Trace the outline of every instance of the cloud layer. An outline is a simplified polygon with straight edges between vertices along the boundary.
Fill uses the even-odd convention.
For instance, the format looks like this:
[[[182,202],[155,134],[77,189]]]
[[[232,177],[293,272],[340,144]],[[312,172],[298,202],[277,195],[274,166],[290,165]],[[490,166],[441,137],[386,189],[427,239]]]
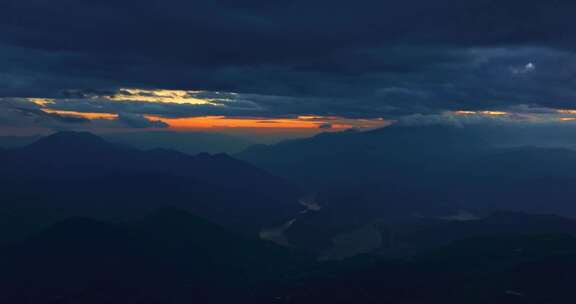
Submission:
[[[270,116],[308,114],[371,118],[419,113],[426,114],[462,109],[489,109],[524,104],[553,108],[569,108],[576,105],[575,22],[571,12],[576,11],[576,2],[565,0],[544,1],[494,0],[385,1],[365,0],[360,2],[317,0],[262,1],[202,0],[197,1],[169,0],[112,1],[72,0],[45,1],[37,0],[8,1],[0,3],[0,95],[6,97],[43,97],[64,98],[73,89],[82,94],[112,92],[124,87],[147,89],[173,89],[215,92],[235,92],[247,97],[237,103],[238,108]],[[195,108],[210,114],[213,106]]]

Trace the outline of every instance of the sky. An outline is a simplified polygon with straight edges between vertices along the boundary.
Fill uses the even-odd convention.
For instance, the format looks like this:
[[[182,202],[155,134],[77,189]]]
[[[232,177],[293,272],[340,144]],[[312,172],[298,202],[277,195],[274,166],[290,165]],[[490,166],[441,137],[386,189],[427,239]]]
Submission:
[[[371,129],[399,122],[407,124],[512,122],[572,124],[576,116],[576,22],[571,12],[576,11],[576,2],[568,0],[445,0],[359,1],[319,0],[137,0],[0,0],[0,134],[19,134],[68,129],[80,129],[98,132],[169,129],[183,131],[211,131],[250,130],[257,133],[283,132],[307,134],[348,129]]]

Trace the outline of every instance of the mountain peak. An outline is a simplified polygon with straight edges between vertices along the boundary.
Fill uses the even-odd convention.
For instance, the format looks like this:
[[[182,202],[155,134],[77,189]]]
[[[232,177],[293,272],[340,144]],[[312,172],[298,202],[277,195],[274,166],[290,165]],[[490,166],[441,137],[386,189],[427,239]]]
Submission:
[[[89,132],[66,131],[61,131],[45,137],[39,140],[39,141],[62,141],[60,142],[67,141],[97,141],[104,142],[104,140],[97,136]]]
[[[40,139],[28,147],[36,150],[38,149],[51,151],[56,150],[72,150],[76,151],[81,150],[106,150],[115,149],[116,146],[93,134],[88,132],[62,131],[64,132],[58,132],[46,137]]]

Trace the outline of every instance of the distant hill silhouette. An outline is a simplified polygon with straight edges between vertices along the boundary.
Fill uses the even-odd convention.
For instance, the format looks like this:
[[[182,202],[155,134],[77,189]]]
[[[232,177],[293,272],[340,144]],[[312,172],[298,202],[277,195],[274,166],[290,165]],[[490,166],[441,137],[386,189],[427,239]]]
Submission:
[[[3,198],[2,209],[13,215],[33,207],[47,214],[57,213],[63,216],[83,215],[116,217],[142,213],[161,206],[176,206],[187,209],[222,224],[255,232],[262,226],[278,222],[298,212],[300,208],[297,203],[298,191],[287,182],[247,163],[235,159],[225,154],[200,154],[193,156],[174,151],[159,149],[144,151],[108,142],[90,133],[70,132],[61,132],[41,139],[29,146],[0,152],[0,194]]]
[[[0,136],[0,147],[5,149],[16,148],[28,145],[36,141],[42,137],[43,136],[35,135],[28,136],[22,135],[24,136]]]
[[[387,127],[366,132],[352,131],[329,133],[324,133],[311,138],[291,140],[268,146],[262,145],[254,146],[238,154],[240,158],[254,163],[287,176],[304,177],[311,175],[306,181],[314,181],[320,183],[324,181],[336,181],[354,178],[361,176],[367,178],[374,174],[381,174],[380,178],[397,179],[406,177],[417,172],[408,172],[400,176],[393,177],[381,170],[397,170],[404,167],[416,169],[438,159],[450,158],[457,154],[469,152],[485,148],[486,144],[479,135],[471,133],[464,129],[448,126],[429,126],[411,127],[394,125]]]
[[[499,209],[508,209],[576,216],[576,203],[573,199],[576,194],[576,151],[566,149],[525,147],[505,148],[493,148],[477,129],[469,127],[439,126],[393,126],[365,132],[346,132],[320,135],[312,138],[289,141],[269,146],[254,146],[237,155],[241,159],[251,162],[278,175],[300,182],[311,191],[320,192],[317,200],[327,208],[349,203],[332,200],[335,192],[349,191],[349,198],[356,197],[355,208],[383,209],[389,214],[402,210],[404,214],[434,212],[446,213],[465,208],[494,210]],[[322,202],[324,196],[331,197]]]
[[[239,137],[230,135],[211,132],[189,132],[153,131],[138,131],[136,132],[102,133],[98,135],[108,141],[125,145],[144,150],[159,148],[176,150],[187,154],[210,153],[237,153],[245,149],[252,144],[249,140]],[[27,136],[23,135],[21,136],[0,136],[0,147],[5,148],[16,148],[28,145],[43,137],[38,135]]]
[[[576,218],[576,151],[556,148],[517,147],[501,148],[491,146],[479,129],[470,127],[440,126],[393,126],[365,132],[353,131],[322,134],[311,138],[286,141],[272,146],[254,146],[237,155],[241,159],[251,162],[274,173],[296,182],[315,195],[315,201],[322,209],[299,216],[283,234],[294,245],[320,252],[331,246],[332,238],[377,223],[388,225],[420,225],[423,218],[448,218],[464,211],[480,217],[501,210],[553,214]],[[445,241],[451,240],[448,236],[463,223],[453,223],[447,226]],[[421,241],[429,235],[431,244],[440,240],[422,230]]]
[[[241,151],[251,145],[251,142],[243,138],[230,135],[222,134],[211,132],[173,132],[165,131],[117,133],[106,134],[102,135],[105,139],[111,141],[129,145],[141,149],[152,149],[157,148],[170,149],[189,154],[208,153],[236,153]]]

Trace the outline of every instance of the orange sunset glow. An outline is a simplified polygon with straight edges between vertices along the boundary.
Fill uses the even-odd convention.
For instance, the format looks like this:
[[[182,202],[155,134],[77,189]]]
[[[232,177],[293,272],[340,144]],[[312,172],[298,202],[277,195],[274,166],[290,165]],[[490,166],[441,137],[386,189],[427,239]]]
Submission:
[[[153,115],[145,115],[146,118],[153,121],[161,121],[165,123],[172,129],[188,130],[209,129],[219,130],[220,129],[246,129],[279,130],[293,129],[296,130],[314,130],[321,129],[322,125],[325,129],[334,130],[342,130],[352,128],[358,128],[367,129],[381,127],[389,124],[390,122],[380,118],[376,119],[351,119],[336,117],[328,117],[307,115],[294,118],[271,118],[249,117],[208,116],[175,118],[169,118]],[[117,114],[107,113],[99,113],[67,111],[48,109],[43,109],[44,112],[58,115],[83,118],[91,120],[113,120],[119,117]]]
[[[318,129],[321,125],[330,124],[330,129],[339,130],[355,127],[371,128],[384,125],[384,120],[349,120],[330,117],[330,118],[307,116],[302,116],[295,118],[280,118],[276,119],[266,118],[234,118],[223,116],[209,116],[181,118],[166,118],[155,116],[146,116],[151,120],[159,120],[167,123],[170,127],[178,129],[201,129],[244,128],[281,129]]]
[[[298,118],[292,119],[278,119],[256,118],[233,118],[222,116],[211,116],[180,118],[165,118],[154,116],[147,116],[148,119],[155,120],[159,120],[167,123],[170,127],[180,129],[196,129],[219,128],[290,128],[301,129],[318,128],[319,124],[317,121],[302,119]],[[351,126],[338,124],[336,125],[332,125],[332,128],[348,128]]]

